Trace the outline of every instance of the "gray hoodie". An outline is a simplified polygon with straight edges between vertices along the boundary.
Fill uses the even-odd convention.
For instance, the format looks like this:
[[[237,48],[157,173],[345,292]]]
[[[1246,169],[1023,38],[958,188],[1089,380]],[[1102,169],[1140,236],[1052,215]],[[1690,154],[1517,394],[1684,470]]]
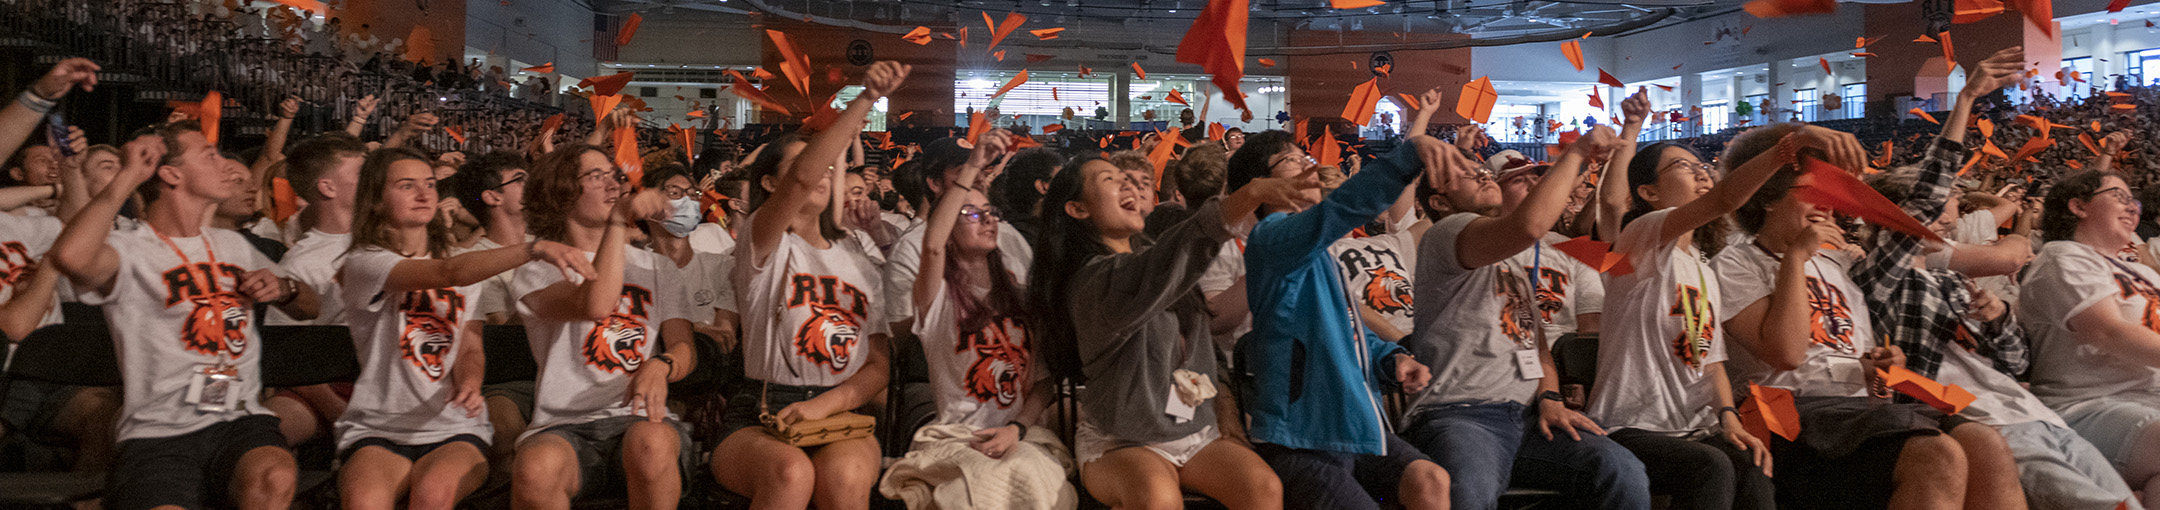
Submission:
[[[1186,220],[1166,230],[1153,244],[1128,253],[1104,255],[1091,259],[1074,274],[1068,302],[1087,384],[1079,399],[1089,423],[1118,440],[1145,443],[1167,442],[1187,436],[1217,422],[1211,403],[1200,404],[1192,419],[1181,424],[1165,412],[1174,385],[1171,373],[1180,368],[1219,379],[1204,301],[1198,296],[1197,283],[1223,245],[1234,236],[1222,220],[1218,198],[1202,205]]]

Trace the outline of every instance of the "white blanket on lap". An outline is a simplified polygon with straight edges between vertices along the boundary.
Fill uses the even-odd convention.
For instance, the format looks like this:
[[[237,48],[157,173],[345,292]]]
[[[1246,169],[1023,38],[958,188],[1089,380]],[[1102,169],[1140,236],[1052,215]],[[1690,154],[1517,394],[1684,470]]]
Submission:
[[[993,459],[969,446],[975,428],[965,425],[931,425],[919,430],[913,439],[915,448],[902,459],[894,463],[880,482],[880,491],[886,497],[904,501],[910,510],[937,509],[1014,509],[1071,510],[1077,507],[1077,493],[1068,480],[1073,468],[1069,451],[1046,429],[1030,428],[1027,435],[1000,459]]]

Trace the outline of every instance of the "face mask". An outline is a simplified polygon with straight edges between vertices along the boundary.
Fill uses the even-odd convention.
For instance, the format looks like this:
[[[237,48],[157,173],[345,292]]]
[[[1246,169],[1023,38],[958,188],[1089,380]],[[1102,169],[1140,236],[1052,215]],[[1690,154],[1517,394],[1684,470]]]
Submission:
[[[696,198],[687,196],[672,201],[673,211],[672,215],[663,222],[663,227],[675,237],[686,237],[695,229],[699,222],[698,209],[699,202]]]

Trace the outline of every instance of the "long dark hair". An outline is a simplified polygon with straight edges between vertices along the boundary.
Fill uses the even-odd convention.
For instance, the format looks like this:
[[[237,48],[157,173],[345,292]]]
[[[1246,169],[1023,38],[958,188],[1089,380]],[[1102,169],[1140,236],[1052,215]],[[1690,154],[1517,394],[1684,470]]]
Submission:
[[[388,171],[393,164],[409,160],[428,164],[430,159],[417,151],[405,148],[386,148],[369,153],[358,173],[358,185],[354,196],[356,204],[352,226],[352,240],[346,253],[374,247],[409,256],[401,250],[397,236],[389,222],[389,213],[384,210],[388,205],[384,197],[388,184]],[[426,254],[434,259],[448,256],[451,243],[449,228],[437,215],[437,220],[430,220],[426,225],[427,239]]]
[[[1627,172],[1629,189],[1630,207],[1620,220],[1623,228],[1637,218],[1654,210],[1653,206],[1633,186],[1649,185],[1656,186],[1663,154],[1670,148],[1680,149],[1701,160],[1701,154],[1688,145],[1670,142],[1659,142],[1640,149],[1628,163]],[[1731,227],[1726,217],[1720,217],[1696,228],[1693,232],[1693,243],[1704,256],[1713,256],[1724,248],[1726,236]]]
[[[748,182],[747,189],[749,209],[746,214],[754,212],[761,208],[773,193],[764,188],[764,177],[779,178],[782,164],[785,158],[785,149],[788,145],[803,142],[802,137],[794,132],[778,136],[768,142],[757,158],[744,167]],[[841,239],[847,237],[847,233],[838,224],[833,212],[840,204],[828,203],[827,207],[819,215],[819,235],[828,241]]]
[[[1069,162],[1053,176],[1043,198],[1040,231],[1032,245],[1034,256],[1026,288],[1027,309],[1032,320],[1031,339],[1036,342],[1037,359],[1056,376],[1068,378],[1077,383],[1084,382],[1073,319],[1067,307],[1072,273],[1094,257],[1112,252],[1101,240],[1100,233],[1093,224],[1072,216],[1065,211],[1065,203],[1081,200],[1087,182],[1082,170],[1087,163],[1106,160],[1098,156],[1084,156]]]

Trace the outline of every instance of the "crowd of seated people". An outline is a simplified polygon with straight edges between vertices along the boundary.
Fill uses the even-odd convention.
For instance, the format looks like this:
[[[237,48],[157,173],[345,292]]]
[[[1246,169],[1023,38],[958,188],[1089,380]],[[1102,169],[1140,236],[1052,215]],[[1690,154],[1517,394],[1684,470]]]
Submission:
[[[48,127],[49,113],[89,114],[105,63],[76,57],[46,67],[1,110],[0,331],[10,341],[108,342],[118,386],[11,381],[0,405],[0,441],[57,445],[68,453],[57,468],[104,474],[103,508],[459,507],[568,508],[576,501],[661,509],[726,500],[757,508],[864,508],[883,500],[918,508],[1175,508],[1198,496],[1230,508],[1498,508],[1513,488],[1568,508],[2148,508],[2160,498],[2160,222],[2147,210],[2154,92],[2136,87],[2077,100],[1999,101],[2026,76],[2020,48],[1979,61],[1934,132],[1882,147],[1816,124],[1778,123],[1743,131],[1721,145],[1634,142],[1657,109],[1643,92],[1620,101],[1620,123],[1593,129],[1538,160],[1491,148],[1475,127],[1429,137],[1437,107],[1411,112],[1405,135],[1346,158],[1288,130],[1167,131],[1099,152],[1094,132],[1039,136],[1003,128],[894,147],[861,131],[876,101],[910,84],[908,64],[878,61],[853,78],[864,90],[819,128],[736,134],[750,150],[662,135],[624,107],[541,131],[552,109],[494,96],[484,83],[349,67],[411,90],[383,95],[329,82],[297,88],[267,52],[242,58],[238,116],[268,121],[260,138],[219,131],[199,110],[125,104],[160,120],[100,134]],[[347,336],[358,371],[335,382],[266,385],[282,332],[328,326]],[[197,12],[144,1],[128,12],[188,21],[142,35],[152,44],[219,44],[283,34],[283,14]],[[1917,377],[1960,387],[1972,401],[1945,407],[1904,381]],[[88,320],[106,335],[46,334]],[[334,483],[305,486],[300,471],[334,471]],[[1877,194],[1897,212],[1847,208]],[[523,359],[530,377],[490,373]],[[1437,88],[1419,103],[1448,104]]]

